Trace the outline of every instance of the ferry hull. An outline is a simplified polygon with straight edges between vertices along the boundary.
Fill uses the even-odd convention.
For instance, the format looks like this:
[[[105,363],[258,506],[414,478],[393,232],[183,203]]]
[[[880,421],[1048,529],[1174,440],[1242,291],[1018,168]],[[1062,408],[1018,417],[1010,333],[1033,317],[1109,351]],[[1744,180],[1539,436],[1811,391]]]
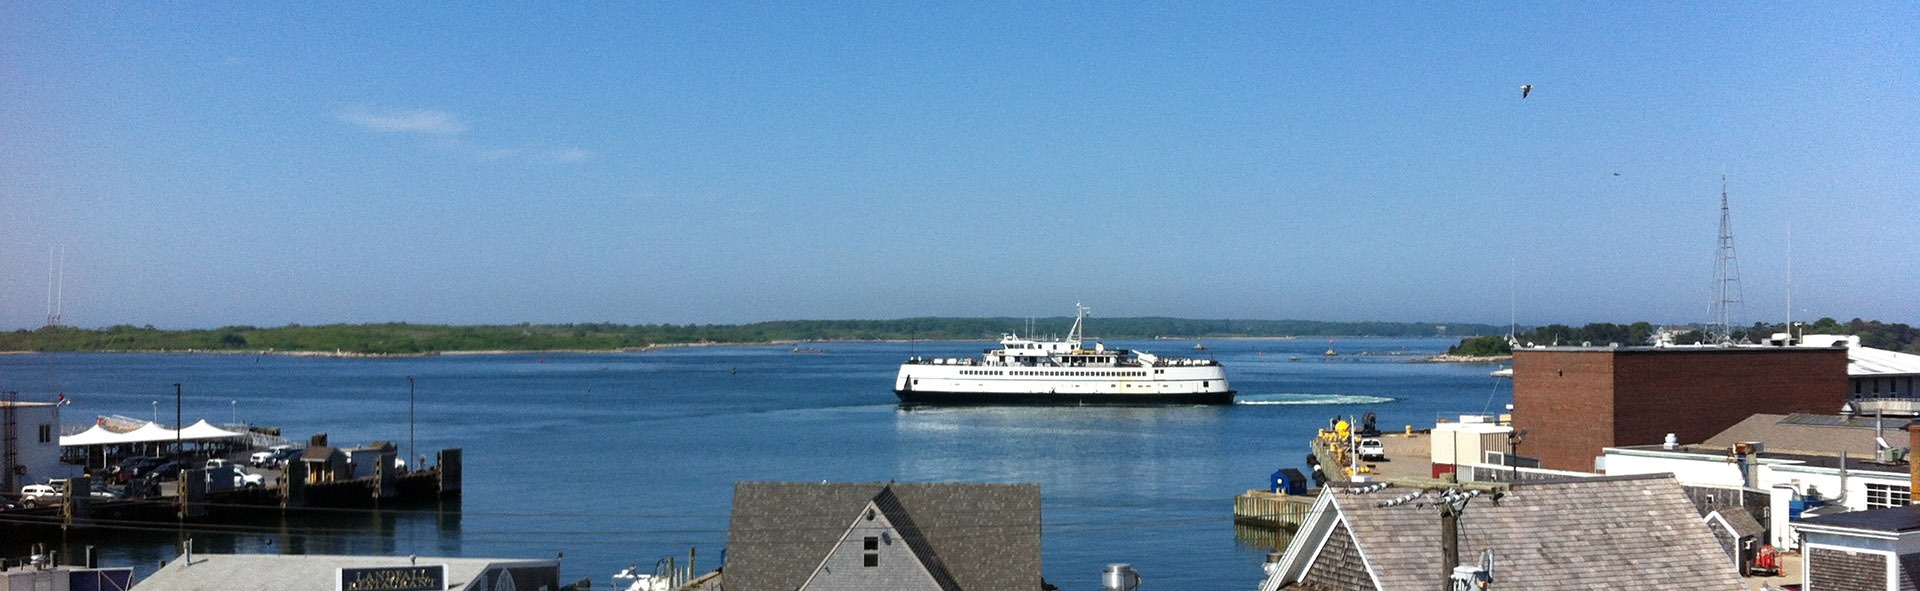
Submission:
[[[1189,405],[1224,405],[1233,403],[1235,391],[1174,393],[1109,394],[1095,393],[1016,393],[994,392],[946,392],[919,390],[894,390],[902,403],[937,405]]]

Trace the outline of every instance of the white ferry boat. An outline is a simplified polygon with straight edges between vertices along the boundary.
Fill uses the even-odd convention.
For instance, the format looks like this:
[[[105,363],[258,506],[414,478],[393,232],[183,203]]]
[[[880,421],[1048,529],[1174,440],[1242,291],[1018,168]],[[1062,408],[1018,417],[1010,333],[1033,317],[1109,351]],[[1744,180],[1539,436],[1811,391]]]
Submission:
[[[1000,349],[987,349],[981,358],[911,358],[900,367],[894,390],[901,401],[908,403],[945,404],[1231,404],[1234,396],[1220,364],[1210,359],[1161,358],[1140,350],[1108,349],[1096,341],[1091,349],[1083,348],[1083,323],[1089,308],[1076,305],[1077,316],[1065,341],[1039,341],[1008,333],[999,340]]]

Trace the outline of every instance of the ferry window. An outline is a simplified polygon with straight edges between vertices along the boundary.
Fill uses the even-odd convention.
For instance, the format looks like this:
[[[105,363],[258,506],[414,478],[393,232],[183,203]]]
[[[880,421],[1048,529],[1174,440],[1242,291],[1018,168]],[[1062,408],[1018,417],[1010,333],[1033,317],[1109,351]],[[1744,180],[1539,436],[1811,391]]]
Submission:
[[[1208,381],[1203,381],[1202,386],[1204,387],[1208,387],[1210,386],[1210,382]]]

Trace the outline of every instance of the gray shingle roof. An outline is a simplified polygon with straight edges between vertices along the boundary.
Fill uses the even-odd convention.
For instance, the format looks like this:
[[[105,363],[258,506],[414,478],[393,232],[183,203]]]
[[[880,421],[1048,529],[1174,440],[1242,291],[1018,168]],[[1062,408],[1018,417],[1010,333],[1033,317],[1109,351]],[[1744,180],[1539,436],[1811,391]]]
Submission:
[[[1487,494],[1471,500],[1459,521],[1461,562],[1471,565],[1485,548],[1496,550],[1495,583],[1502,590],[1627,589],[1744,589],[1744,585],[1674,478],[1664,474],[1652,476],[1586,478],[1520,484],[1496,499]],[[1440,585],[1440,524],[1431,491],[1418,501],[1390,507],[1376,505],[1406,494],[1406,489],[1390,488],[1371,494],[1334,493],[1333,499],[1383,590],[1432,590]]]
[[[1735,508],[1731,510],[1717,510],[1710,514],[1707,522],[1711,523],[1711,518],[1715,515],[1724,520],[1737,537],[1743,537],[1757,535],[1764,533],[1766,529],[1759,522],[1746,511]]]
[[[883,507],[895,506],[906,515],[933,556],[959,589],[970,591],[1037,590],[1041,581],[1040,488],[1035,484],[920,483],[808,483],[740,482],[735,487],[725,569],[725,587],[730,591],[793,591],[831,551],[848,527],[869,502],[881,497]],[[892,499],[882,499],[882,491],[890,488]]]
[[[1768,414],[1755,414],[1706,440],[1702,446],[1725,449],[1739,442],[1756,441],[1763,442],[1765,450],[1822,454],[1836,454],[1842,451],[1871,456],[1878,448],[1872,418],[1844,420],[1834,416],[1796,414],[1790,415]],[[1907,434],[1900,429],[1905,423],[1900,420],[1887,420],[1884,425],[1886,436],[1892,444],[1907,439]]]

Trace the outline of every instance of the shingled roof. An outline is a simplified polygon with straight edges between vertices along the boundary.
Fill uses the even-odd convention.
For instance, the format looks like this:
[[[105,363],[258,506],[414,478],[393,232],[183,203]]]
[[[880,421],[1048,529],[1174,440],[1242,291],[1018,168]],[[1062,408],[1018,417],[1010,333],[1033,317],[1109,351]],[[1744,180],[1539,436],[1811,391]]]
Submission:
[[[1522,483],[1499,495],[1484,494],[1469,501],[1458,521],[1460,558],[1463,564],[1473,564],[1485,548],[1495,550],[1495,586],[1503,590],[1620,589],[1745,589],[1744,585],[1676,481],[1668,474],[1643,476],[1603,477]],[[1309,571],[1337,566],[1342,575],[1355,571],[1353,564],[1314,564],[1323,547],[1350,546],[1373,584],[1344,587],[1427,591],[1442,585],[1440,521],[1432,490],[1409,502],[1383,507],[1384,502],[1407,496],[1413,489],[1391,487],[1364,495],[1329,486],[1262,590],[1319,588],[1295,583],[1314,578]],[[1351,537],[1347,540],[1336,539],[1342,529]]]
[[[922,561],[951,577],[951,585],[966,591],[1012,590],[1031,591],[1041,588],[1040,488],[1033,484],[920,483],[815,483],[739,482],[735,488],[723,585],[730,591],[791,591],[801,586],[839,542],[849,523],[874,502],[897,523],[909,523],[915,532],[908,541]]]
[[[1789,415],[1771,414],[1755,414],[1707,439],[1702,446],[1726,449],[1739,442],[1761,441],[1767,451],[1795,452],[1817,454],[1837,454],[1843,451],[1869,456],[1879,449],[1873,417],[1846,418],[1835,416],[1798,413]],[[1904,420],[1885,421],[1884,429],[1889,439],[1904,439],[1908,436],[1901,430]]]

